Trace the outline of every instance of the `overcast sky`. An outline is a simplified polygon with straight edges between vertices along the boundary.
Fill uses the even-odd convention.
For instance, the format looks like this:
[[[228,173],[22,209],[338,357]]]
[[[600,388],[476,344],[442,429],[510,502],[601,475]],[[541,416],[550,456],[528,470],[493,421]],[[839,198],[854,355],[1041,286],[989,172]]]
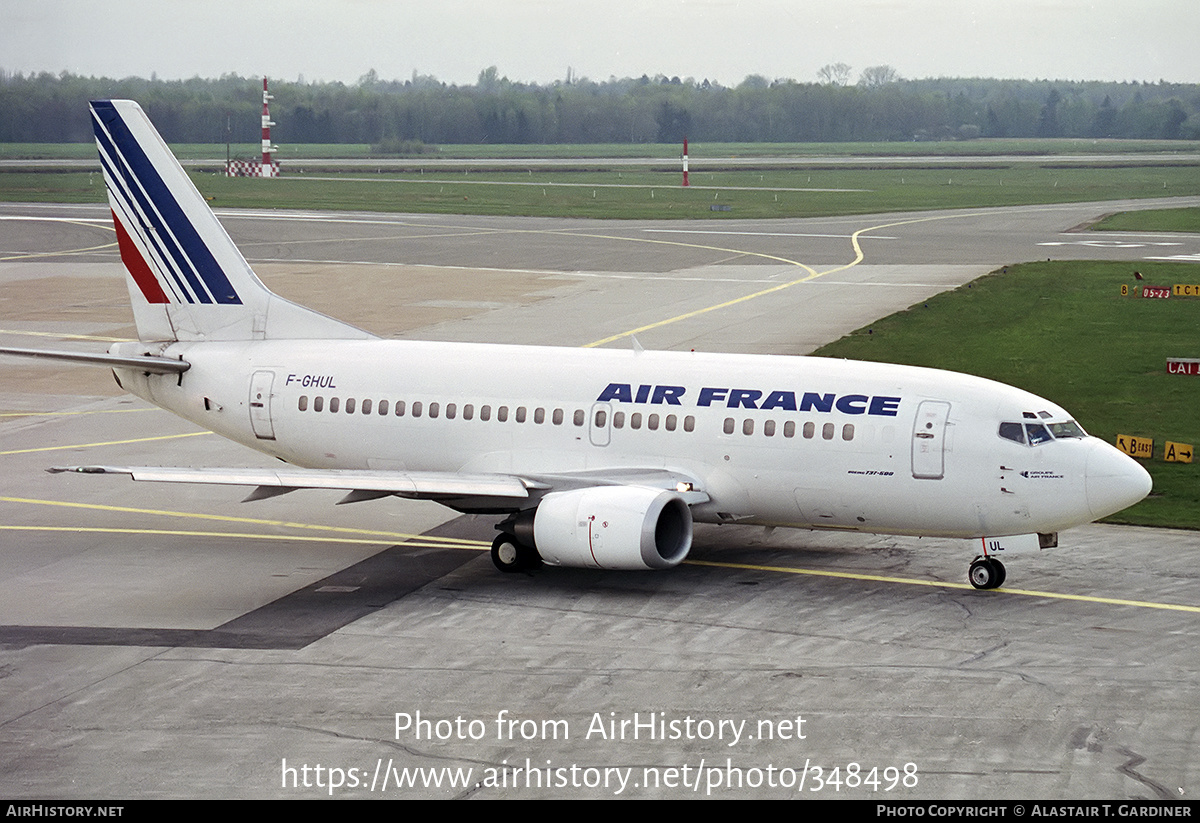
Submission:
[[[820,66],[838,61],[851,65],[853,79],[868,65],[891,64],[903,77],[968,76],[1035,79],[1200,82],[1200,2],[1193,0],[413,0],[0,0],[0,69],[7,72],[64,71],[101,76],[215,77],[225,73],[278,78],[353,82],[373,67],[381,79],[408,79],[415,71],[447,82],[474,83],[481,68],[494,65],[511,80],[545,83],[573,74],[594,79],[661,74],[738,84],[748,73],[813,81]]]

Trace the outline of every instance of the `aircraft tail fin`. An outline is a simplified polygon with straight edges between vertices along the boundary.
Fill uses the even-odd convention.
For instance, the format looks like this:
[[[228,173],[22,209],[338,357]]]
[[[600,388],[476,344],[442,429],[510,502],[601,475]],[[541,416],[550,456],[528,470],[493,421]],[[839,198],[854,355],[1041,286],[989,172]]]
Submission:
[[[367,338],[373,335],[276,296],[261,283],[139,105],[129,100],[105,100],[91,102],[92,122],[139,336],[142,342],[314,338]]]

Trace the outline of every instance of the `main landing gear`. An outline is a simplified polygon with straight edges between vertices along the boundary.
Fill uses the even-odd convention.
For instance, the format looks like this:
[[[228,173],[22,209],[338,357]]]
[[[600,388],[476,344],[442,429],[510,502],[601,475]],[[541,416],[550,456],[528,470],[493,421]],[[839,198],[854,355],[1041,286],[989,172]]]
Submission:
[[[491,548],[491,558],[496,568],[503,572],[512,573],[541,568],[543,561],[535,549],[520,542],[513,535],[506,533],[501,533],[494,541]]]
[[[1006,578],[1006,572],[1002,563],[996,558],[984,556],[979,556],[971,564],[969,569],[968,578],[974,588],[984,590],[997,588],[1002,585]]]

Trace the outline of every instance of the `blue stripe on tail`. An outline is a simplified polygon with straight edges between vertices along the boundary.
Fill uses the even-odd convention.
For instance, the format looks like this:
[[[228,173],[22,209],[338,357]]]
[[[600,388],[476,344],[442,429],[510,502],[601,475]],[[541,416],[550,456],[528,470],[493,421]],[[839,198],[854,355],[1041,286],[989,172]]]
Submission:
[[[221,268],[115,108],[110,101],[93,101],[92,108],[95,114],[94,131],[98,142],[114,164],[115,178],[123,181],[127,192],[136,202],[143,217],[150,222],[148,237],[157,239],[160,251],[165,250],[186,278],[199,303],[242,304],[241,300]]]

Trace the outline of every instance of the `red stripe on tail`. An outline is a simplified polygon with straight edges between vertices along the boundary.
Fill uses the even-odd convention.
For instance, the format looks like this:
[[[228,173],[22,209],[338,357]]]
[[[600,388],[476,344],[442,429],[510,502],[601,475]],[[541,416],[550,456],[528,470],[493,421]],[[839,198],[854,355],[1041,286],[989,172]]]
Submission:
[[[112,212],[113,219],[122,261],[147,301],[152,304],[165,304],[171,302],[162,289],[158,281],[116,215]]]

